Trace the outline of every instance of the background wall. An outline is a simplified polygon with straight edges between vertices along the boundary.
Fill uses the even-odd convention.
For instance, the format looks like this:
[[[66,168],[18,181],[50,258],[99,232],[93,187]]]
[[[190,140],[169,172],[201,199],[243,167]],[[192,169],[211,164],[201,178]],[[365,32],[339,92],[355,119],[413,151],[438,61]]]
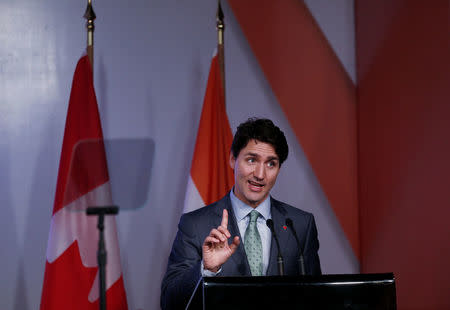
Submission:
[[[447,183],[450,174],[448,133],[449,105],[449,3],[443,0],[425,4],[420,1],[357,1],[355,13],[352,1],[307,0],[305,14],[313,18],[311,28],[321,39],[321,48],[331,51],[349,79],[357,82],[358,121],[361,272],[395,272],[399,309],[446,309],[450,307],[448,276],[449,247]],[[216,42],[215,21],[216,1],[138,0],[131,5],[120,1],[93,0],[97,16],[95,38],[95,84],[106,139],[151,140],[156,149],[150,170],[146,162],[140,167],[151,173],[144,200],[136,211],[124,211],[117,217],[124,276],[130,309],[158,309],[160,282],[181,210],[211,55]],[[85,44],[84,1],[0,0],[0,202],[3,214],[0,218],[0,276],[1,280],[0,309],[38,309],[45,263],[45,255],[65,118],[73,71]],[[321,264],[325,273],[359,272],[359,263],[332,205],[294,130],[296,124],[288,121],[260,54],[243,23],[237,8],[224,3],[226,30],[226,57],[227,109],[232,128],[250,116],[269,116],[286,132],[291,152],[273,192],[275,196],[315,214],[319,230]],[[292,58],[280,65],[291,66],[305,60]],[[297,37],[290,37],[279,43],[292,44]],[[112,174],[128,167],[111,166]],[[303,44],[306,50],[313,48],[309,41]],[[357,41],[356,58],[354,44],[355,32]],[[299,100],[304,99],[304,93],[298,92]],[[122,155],[124,166],[128,158]]]
[[[362,246],[361,272],[395,271],[399,309],[450,309],[449,290],[450,232],[448,223],[450,199],[448,193],[450,169],[450,145],[449,141],[450,127],[450,90],[450,53],[449,2],[441,0],[431,2],[426,5],[421,1],[356,1],[359,125],[360,221]]]
[[[115,0],[93,0],[94,8],[97,15],[95,35],[95,83],[105,139],[146,139],[154,142],[155,152],[145,201],[137,211],[123,211],[117,218],[124,277],[130,309],[158,309],[160,283],[182,207],[211,56],[216,43],[215,17],[217,1],[207,0],[182,1],[174,0],[137,0],[132,3]],[[0,308],[20,310],[39,309],[48,234],[68,100],[74,68],[85,46],[85,1],[64,1],[0,0],[0,202],[3,214],[0,218],[0,276],[1,280]],[[250,116],[271,117],[286,133],[291,152],[273,191],[274,196],[315,214],[319,232],[322,267],[325,273],[347,273],[359,271],[359,263],[300,145],[229,6],[224,2],[226,28],[226,61],[227,109],[232,129]],[[340,0],[330,7],[327,1],[305,1],[316,20],[318,27],[350,76],[354,80],[354,42],[353,1]],[[112,174],[123,167],[111,166]]]

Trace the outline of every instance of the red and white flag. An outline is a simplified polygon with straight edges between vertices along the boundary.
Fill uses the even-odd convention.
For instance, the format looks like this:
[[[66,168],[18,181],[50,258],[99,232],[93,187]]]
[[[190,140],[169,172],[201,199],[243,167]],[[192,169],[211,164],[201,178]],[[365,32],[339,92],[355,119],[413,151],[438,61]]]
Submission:
[[[234,183],[233,171],[229,165],[229,157],[232,140],[232,134],[225,108],[225,98],[219,63],[218,55],[216,53],[212,60],[208,80],[198,131],[196,142],[186,194],[184,208],[184,212],[188,212],[218,200],[221,198],[230,190]]]
[[[84,55],[78,62],[74,75],[67,116],[62,149],[52,218],[51,222],[46,259],[46,264],[40,310],[87,310],[99,308],[99,278],[97,263],[97,249],[98,241],[97,218],[93,216],[86,216],[85,212],[73,212],[74,209],[84,210],[88,206],[102,206],[111,204],[111,194],[101,125],[93,83],[92,72],[88,56]],[[109,310],[124,310],[128,309],[121,268],[115,219],[111,216],[105,216],[105,244],[107,252],[106,281],[106,302]],[[85,147],[84,141],[98,141],[89,147]]]

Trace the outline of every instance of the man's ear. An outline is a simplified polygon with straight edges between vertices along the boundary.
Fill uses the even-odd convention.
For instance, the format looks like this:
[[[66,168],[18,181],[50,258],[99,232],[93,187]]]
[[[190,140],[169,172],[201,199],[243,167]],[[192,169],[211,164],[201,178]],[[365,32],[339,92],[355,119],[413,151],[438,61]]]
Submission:
[[[229,160],[229,164],[232,170],[233,169],[234,171],[235,163],[236,159],[232,153],[231,151],[230,153]]]

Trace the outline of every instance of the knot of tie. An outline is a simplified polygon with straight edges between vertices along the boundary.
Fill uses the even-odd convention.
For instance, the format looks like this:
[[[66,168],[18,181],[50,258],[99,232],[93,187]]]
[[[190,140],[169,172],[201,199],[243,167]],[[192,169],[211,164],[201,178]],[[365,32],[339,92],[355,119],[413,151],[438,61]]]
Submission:
[[[260,215],[260,213],[258,211],[254,210],[253,209],[250,213],[250,222],[252,223],[256,222],[258,218]]]

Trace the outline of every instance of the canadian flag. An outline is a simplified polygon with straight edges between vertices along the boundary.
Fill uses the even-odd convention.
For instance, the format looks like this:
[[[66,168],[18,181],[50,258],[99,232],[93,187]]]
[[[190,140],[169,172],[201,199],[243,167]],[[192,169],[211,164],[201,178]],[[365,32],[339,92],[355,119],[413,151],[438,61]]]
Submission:
[[[230,149],[232,142],[232,134],[225,108],[225,100],[223,84],[221,76],[218,55],[215,53],[212,60],[208,80],[199,126],[197,136],[186,193],[184,207],[184,212],[188,212],[218,200],[224,196],[232,187],[234,183],[233,171],[229,165],[229,159]]]
[[[74,210],[85,210],[87,206],[103,206],[112,204],[108,172],[101,125],[93,83],[92,72],[88,56],[84,54],[78,62],[74,75],[67,116],[62,149],[52,218],[51,223],[46,258],[46,264],[40,310],[86,310],[99,308],[99,279],[97,263],[97,247],[98,241],[97,218]],[[107,252],[106,281],[106,302],[109,310],[124,310],[128,309],[121,268],[115,219],[111,216],[105,216],[105,244]]]

